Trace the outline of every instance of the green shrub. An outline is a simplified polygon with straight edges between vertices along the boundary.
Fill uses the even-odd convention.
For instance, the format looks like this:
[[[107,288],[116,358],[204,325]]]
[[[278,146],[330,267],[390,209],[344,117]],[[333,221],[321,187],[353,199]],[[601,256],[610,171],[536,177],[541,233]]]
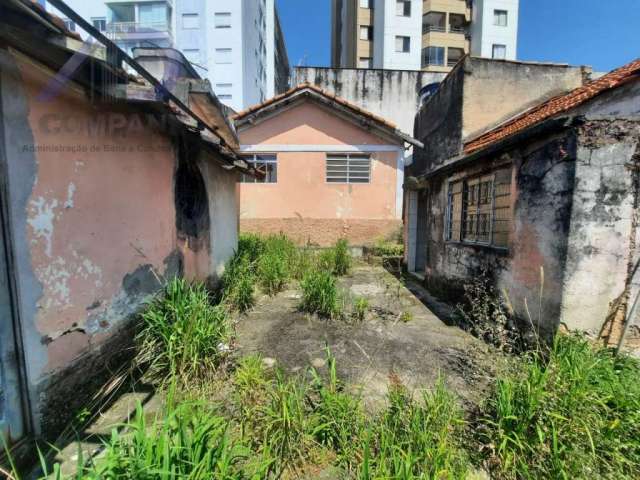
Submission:
[[[249,263],[254,263],[262,254],[265,248],[265,242],[264,238],[256,234],[244,233],[239,236],[236,256],[240,257],[247,256]]]
[[[106,479],[136,479],[187,478],[195,480],[217,478],[245,478],[244,463],[250,453],[248,449],[232,439],[228,432],[229,428],[227,420],[201,405],[186,403],[173,409],[169,408],[162,417],[148,425],[140,405],[134,420],[127,425],[122,434],[114,430],[110,439],[106,444],[105,452],[92,466],[86,469],[85,478]],[[263,465],[262,474],[268,465]]]
[[[167,285],[163,294],[153,301],[146,311],[142,314],[143,327],[137,338],[140,345],[138,360],[142,365],[149,367],[148,373],[153,377],[163,378],[168,374],[172,374],[190,377],[213,369],[225,349],[220,347],[229,341],[230,328],[224,308],[220,306],[213,306],[207,290],[201,283],[190,284],[183,279],[175,278]]]
[[[356,321],[360,322],[364,321],[364,320],[369,309],[369,301],[363,297],[359,297],[354,300],[353,305],[353,309],[352,316]]]
[[[290,263],[289,267],[290,271],[290,276],[294,279],[301,280],[307,271],[308,272],[313,266],[313,257],[311,253],[306,249],[296,249],[290,259]]]
[[[495,475],[500,478],[606,478],[625,479],[640,478],[640,364],[626,356],[617,357],[608,349],[595,349],[583,338],[559,335],[548,358],[538,354],[523,360],[519,370],[498,380],[493,394],[487,404],[480,443],[494,446]]]
[[[312,417],[307,410],[305,400],[307,389],[306,383],[293,379],[285,379],[279,372],[268,390],[269,399],[264,409],[264,447],[283,464],[278,469],[278,471],[294,462],[303,461],[311,439],[309,434],[311,430]]]
[[[249,253],[243,255],[237,254],[231,259],[226,268],[221,280],[221,293],[222,301],[231,307],[243,312],[248,310],[255,304],[255,276],[253,272]]]
[[[346,239],[339,239],[334,248],[334,266],[333,273],[339,276],[346,275],[351,268],[352,260],[351,256]]]
[[[408,323],[412,321],[413,319],[413,315],[411,312],[407,311],[403,311],[400,316],[400,318],[399,320],[403,323]]]
[[[268,251],[257,261],[257,276],[264,292],[271,296],[283,290],[289,279],[288,258],[281,256],[276,252]]]
[[[400,243],[394,243],[387,241],[382,240],[378,240],[375,244],[371,251],[375,256],[388,257],[400,257],[404,255],[404,245]]]
[[[312,370],[313,379],[311,407],[315,415],[315,421],[312,434],[316,441],[325,447],[329,448],[337,454],[339,464],[353,465],[359,448],[359,439],[365,430],[365,418],[364,409],[360,398],[345,392],[342,383],[337,376],[335,359],[327,349],[328,381],[323,381],[316,371]]]
[[[349,250],[347,241],[343,239],[339,239],[333,247],[321,251],[317,258],[316,265],[319,269],[328,271],[335,275],[340,276],[347,274],[351,268],[352,260]]]
[[[314,269],[307,273],[301,282],[302,294],[301,310],[311,313],[316,313],[321,316],[329,318],[333,318],[338,317],[341,313],[337,284],[335,277],[328,271]]]
[[[462,438],[464,431],[464,424],[461,411],[452,394],[448,392],[441,378],[432,392],[424,392],[421,401],[415,401],[404,386],[397,384],[390,386],[388,405],[387,409],[370,427],[369,433],[363,442],[363,460],[358,469],[360,478],[427,479],[465,479],[467,470],[467,457],[462,447]]]

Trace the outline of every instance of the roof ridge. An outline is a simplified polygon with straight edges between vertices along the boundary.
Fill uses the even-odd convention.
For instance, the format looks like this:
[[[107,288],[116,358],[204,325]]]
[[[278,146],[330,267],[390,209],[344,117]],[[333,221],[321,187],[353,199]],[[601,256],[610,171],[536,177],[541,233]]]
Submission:
[[[287,97],[306,89],[312,90],[357,112],[367,116],[391,128],[397,129],[397,125],[381,116],[369,111],[358,105],[338,96],[335,92],[331,92],[321,88],[314,84],[307,82],[303,82],[295,87],[291,88],[285,92],[255,105],[249,107],[235,114],[231,119],[238,120],[252,113],[254,113]]]

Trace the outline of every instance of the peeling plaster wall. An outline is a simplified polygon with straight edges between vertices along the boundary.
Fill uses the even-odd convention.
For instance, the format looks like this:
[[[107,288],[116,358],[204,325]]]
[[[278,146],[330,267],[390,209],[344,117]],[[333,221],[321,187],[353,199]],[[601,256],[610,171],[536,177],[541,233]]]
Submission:
[[[563,302],[562,321],[570,328],[582,328],[617,343],[623,319],[640,291],[640,269],[633,274],[640,257],[638,248],[640,237],[637,226],[638,221],[640,149],[640,81],[635,81],[598,97],[575,112],[586,117],[586,123],[579,129],[579,145],[577,158],[576,179],[565,283],[566,294]],[[635,346],[640,346],[640,323],[637,311],[627,340]]]
[[[455,303],[461,301],[463,284],[485,271],[492,277],[497,289],[506,292],[517,316],[523,320],[528,317],[525,301],[533,315],[533,322],[540,322],[543,331],[550,332],[556,329],[562,300],[562,291],[575,169],[575,141],[572,134],[549,138],[496,158],[487,159],[447,176],[439,177],[430,182],[431,205],[428,221],[428,234],[426,284],[438,295]],[[448,242],[444,240],[444,221],[447,205],[447,181],[483,174],[512,164],[511,202],[513,222],[508,250],[476,245]],[[544,293],[540,299],[541,285]]]
[[[174,148],[167,137],[141,123],[135,113],[124,111],[108,111],[108,105],[90,106],[81,88],[69,83],[45,97],[42,92],[51,87],[52,72],[19,56],[0,51],[0,64],[11,209],[21,317],[31,403],[36,416],[37,433],[52,434],[64,425],[67,418],[84,398],[76,388],[77,383],[88,382],[108,363],[108,359],[96,360],[98,354],[122,349],[132,336],[122,334],[128,320],[159,287],[161,279],[180,273],[183,263],[177,253],[173,183],[175,160]],[[87,130],[98,114],[112,113],[119,123],[124,119],[128,128],[109,131]]]
[[[207,187],[209,202],[209,212],[211,220],[210,240],[211,244],[208,269],[209,279],[215,283],[223,273],[226,264],[234,254],[237,247],[239,228],[240,197],[239,192],[239,175],[234,171],[227,171],[212,161],[207,154],[201,154],[198,163]]]

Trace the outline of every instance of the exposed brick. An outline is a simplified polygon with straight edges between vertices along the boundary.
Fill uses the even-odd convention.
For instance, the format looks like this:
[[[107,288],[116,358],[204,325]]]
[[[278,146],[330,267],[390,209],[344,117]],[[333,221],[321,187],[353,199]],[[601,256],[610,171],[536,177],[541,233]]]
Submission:
[[[335,219],[310,219],[284,218],[282,219],[241,219],[240,228],[242,232],[246,232],[266,234],[284,233],[299,245],[328,246],[333,245],[339,238],[346,238],[351,245],[363,245],[372,244],[381,237],[388,237],[400,230],[402,224],[401,220],[378,220],[356,219],[345,220]]]

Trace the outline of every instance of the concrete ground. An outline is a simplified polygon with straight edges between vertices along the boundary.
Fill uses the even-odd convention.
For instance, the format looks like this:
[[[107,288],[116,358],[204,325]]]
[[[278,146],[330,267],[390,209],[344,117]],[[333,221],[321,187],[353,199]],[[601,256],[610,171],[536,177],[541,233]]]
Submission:
[[[288,290],[273,297],[263,297],[252,311],[238,319],[237,330],[238,355],[259,353],[269,365],[275,362],[288,372],[300,372],[312,365],[322,371],[325,366],[325,350],[327,346],[336,358],[338,373],[351,389],[362,393],[366,403],[374,405],[385,398],[390,378],[399,378],[409,389],[416,390],[432,387],[440,374],[444,377],[449,388],[457,393],[466,407],[478,402],[481,393],[493,375],[495,360],[486,345],[458,328],[446,325],[433,311],[445,316],[451,313],[442,305],[435,303],[417,283],[400,281],[380,266],[357,264],[349,275],[339,280],[348,297],[367,297],[371,308],[364,322],[322,319],[299,311],[300,293],[297,289]],[[431,310],[423,302],[432,305]]]

